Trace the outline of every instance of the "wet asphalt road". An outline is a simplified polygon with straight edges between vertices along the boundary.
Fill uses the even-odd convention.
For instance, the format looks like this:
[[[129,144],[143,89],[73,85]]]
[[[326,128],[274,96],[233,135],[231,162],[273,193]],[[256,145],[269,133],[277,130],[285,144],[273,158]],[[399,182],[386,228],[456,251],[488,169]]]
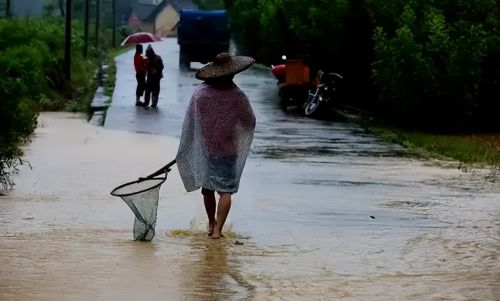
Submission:
[[[235,81],[250,98],[258,121],[255,140],[253,144],[253,154],[276,158],[307,157],[319,154],[371,155],[375,156],[388,155],[395,155],[403,151],[399,146],[380,142],[373,136],[364,134],[360,128],[353,124],[313,120],[290,112],[283,112],[279,107],[276,82],[267,67],[256,66],[236,76]],[[113,94],[112,105],[108,110],[104,126],[108,128],[136,132],[180,137],[184,113],[193,91],[200,82],[194,78],[195,70],[203,65],[192,62],[192,72],[181,72],[178,67],[178,46],[175,39],[168,39],[152,45],[158,54],[162,56],[165,66],[164,78],[161,82],[160,100],[157,108],[134,107],[136,81],[132,63],[133,49],[117,58],[117,86]]]
[[[418,217],[411,217],[409,213],[394,215],[391,210],[377,206],[380,193],[394,189],[408,189],[410,179],[393,183],[391,179],[369,179],[372,171],[396,173],[402,166],[381,168],[397,160],[405,152],[400,146],[383,142],[368,134],[355,124],[317,120],[304,117],[292,112],[284,112],[279,105],[276,82],[269,69],[262,66],[256,66],[236,76],[235,81],[250,99],[257,118],[256,132],[252,146],[252,150],[243,175],[241,189],[235,198],[244,200],[231,213],[232,218],[238,220],[238,226],[254,237],[268,244],[295,243],[296,236],[305,239],[301,244],[312,242],[304,231],[311,231],[319,235],[329,235],[328,227],[335,226],[344,219],[348,224],[349,231],[363,231],[376,222],[371,216],[383,214],[389,217],[384,221],[397,225],[403,220],[412,220],[413,226],[424,222]],[[180,137],[184,113],[193,91],[200,82],[194,78],[195,70],[201,64],[193,63],[191,72],[181,72],[178,68],[178,47],[175,39],[168,39],[153,45],[154,49],[163,58],[166,69],[161,85],[160,100],[157,108],[134,107],[135,80],[132,63],[133,50],[117,57],[117,81],[112,104],[107,113],[104,127],[133,132]],[[349,224],[358,220],[365,221],[351,229]],[[246,210],[252,210],[252,216],[245,214]],[[260,208],[266,208],[262,214]]]
[[[375,225],[382,230],[398,229],[391,238],[404,240],[408,232],[417,231],[422,227],[440,227],[444,225],[438,220],[407,210],[394,210],[394,202],[404,204],[426,204],[436,198],[446,198],[460,193],[447,183],[463,176],[457,170],[437,167],[426,167],[426,163],[404,157],[405,151],[398,145],[383,142],[371,135],[367,134],[356,124],[316,120],[281,110],[278,101],[276,82],[268,68],[256,66],[234,77],[235,81],[248,96],[256,113],[257,125],[251,152],[242,179],[241,189],[235,198],[241,200],[231,213],[241,230],[265,244],[297,243],[314,245],[319,241],[306,234],[311,232],[330,241],[333,228],[342,230],[335,235],[347,235],[351,232],[363,238]],[[162,81],[158,109],[134,107],[135,77],[132,64],[133,50],[117,57],[117,80],[112,102],[107,114],[104,127],[126,131],[179,137],[185,110],[194,88],[201,83],[194,78],[195,71],[181,72],[178,68],[178,46],[175,39],[167,39],[153,45],[154,49],[163,59],[166,67]],[[191,67],[200,68],[200,64],[193,63]],[[451,175],[453,180],[441,177]],[[251,209],[252,216],[245,214]]]
[[[233,230],[250,239],[251,243],[262,247],[277,248],[281,255],[274,259],[264,257],[255,261],[250,269],[255,273],[273,274],[279,279],[271,283],[278,286],[281,276],[293,282],[287,275],[313,275],[306,285],[318,284],[320,289],[328,286],[329,271],[335,271],[335,275],[363,276],[364,281],[372,282],[375,276],[395,296],[401,293],[384,280],[385,275],[399,275],[398,283],[416,284],[414,275],[429,274],[429,281],[418,282],[414,289],[415,300],[440,292],[440,284],[449,287],[449,295],[454,300],[463,299],[460,291],[473,271],[488,271],[476,286],[480,292],[477,296],[495,300],[498,290],[492,285],[498,277],[499,242],[494,233],[498,230],[500,209],[495,200],[500,199],[500,189],[496,181],[487,181],[487,172],[463,173],[452,164],[437,165],[408,158],[400,146],[384,142],[366,133],[356,124],[316,120],[281,110],[278,101],[276,82],[267,68],[256,66],[236,76],[235,81],[250,99],[257,118],[257,125],[251,153],[244,171],[240,191],[236,195],[230,217],[234,222]],[[135,80],[132,63],[133,50],[117,57],[117,81],[112,104],[108,111],[104,127],[126,131],[179,137],[185,110],[193,90],[200,83],[194,77],[194,71],[185,73],[178,70],[178,48],[175,39],[168,39],[152,45],[163,58],[167,68],[162,83],[158,109],[134,107]],[[477,245],[486,245],[483,255],[477,256]],[[450,271],[458,273],[445,280],[439,276]],[[382,289],[373,293],[380,297],[387,293]],[[322,277],[318,271],[328,271]]]

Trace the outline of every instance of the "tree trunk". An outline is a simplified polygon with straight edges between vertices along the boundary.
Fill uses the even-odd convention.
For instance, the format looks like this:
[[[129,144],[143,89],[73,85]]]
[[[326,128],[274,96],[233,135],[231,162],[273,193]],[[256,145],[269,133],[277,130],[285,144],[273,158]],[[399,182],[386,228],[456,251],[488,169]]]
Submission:
[[[84,48],[83,52],[85,57],[89,56],[88,55],[88,45],[89,35],[88,37],[89,29],[89,1],[91,0],[85,0],[84,15]]]
[[[71,79],[71,40],[72,30],[71,26],[72,10],[71,4],[72,5],[71,0],[66,0],[66,14],[65,33],[64,66],[64,70],[66,77],[66,78],[69,82]]]
[[[100,55],[99,54],[99,52],[98,47],[99,43],[100,17],[100,0],[96,0],[96,7],[95,26],[95,46],[96,56]]]
[[[116,47],[116,0],[112,0],[112,43],[113,47]]]
[[[5,12],[5,16],[7,17],[11,17],[11,12],[10,8],[11,4],[11,0],[6,0]]]
[[[64,2],[64,0],[58,0],[58,4],[60,12],[62,17],[65,17]]]

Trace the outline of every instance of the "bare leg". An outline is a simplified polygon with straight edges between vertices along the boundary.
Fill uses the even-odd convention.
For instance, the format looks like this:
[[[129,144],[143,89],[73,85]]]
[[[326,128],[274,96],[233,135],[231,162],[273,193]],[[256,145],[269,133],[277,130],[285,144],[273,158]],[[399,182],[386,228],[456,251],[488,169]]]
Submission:
[[[208,193],[203,194],[204,202],[205,207],[208,218],[208,235],[212,235],[216,222],[215,218],[216,206],[216,201],[214,193],[210,193],[212,194]]]
[[[219,239],[222,235],[222,230],[225,222],[230,210],[231,206],[231,195],[230,193],[226,193],[222,192],[224,193],[220,193],[220,197],[217,210],[217,223],[215,226],[212,236],[213,239]]]

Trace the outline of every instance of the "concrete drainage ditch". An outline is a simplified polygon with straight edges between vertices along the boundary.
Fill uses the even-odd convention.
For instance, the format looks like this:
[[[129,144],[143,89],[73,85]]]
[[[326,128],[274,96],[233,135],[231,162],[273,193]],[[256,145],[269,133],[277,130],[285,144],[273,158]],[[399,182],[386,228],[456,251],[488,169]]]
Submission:
[[[106,61],[97,69],[96,74],[97,88],[93,99],[90,105],[90,115],[89,122],[95,125],[103,126],[105,120],[105,116],[108,108],[111,104],[111,97],[105,94],[105,90],[104,83],[108,76],[107,71],[109,65]]]

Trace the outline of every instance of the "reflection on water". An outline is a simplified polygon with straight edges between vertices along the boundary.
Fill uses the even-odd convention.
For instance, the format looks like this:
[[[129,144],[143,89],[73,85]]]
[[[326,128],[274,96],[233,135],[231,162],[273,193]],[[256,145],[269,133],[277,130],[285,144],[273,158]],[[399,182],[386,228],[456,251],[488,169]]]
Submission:
[[[202,301],[215,300],[245,300],[252,299],[254,294],[254,288],[241,274],[242,269],[237,255],[233,249],[234,245],[229,240],[215,241],[199,236],[190,238],[191,255],[197,259],[189,263],[185,262],[181,265],[183,272],[183,294],[186,300],[198,300]]]

